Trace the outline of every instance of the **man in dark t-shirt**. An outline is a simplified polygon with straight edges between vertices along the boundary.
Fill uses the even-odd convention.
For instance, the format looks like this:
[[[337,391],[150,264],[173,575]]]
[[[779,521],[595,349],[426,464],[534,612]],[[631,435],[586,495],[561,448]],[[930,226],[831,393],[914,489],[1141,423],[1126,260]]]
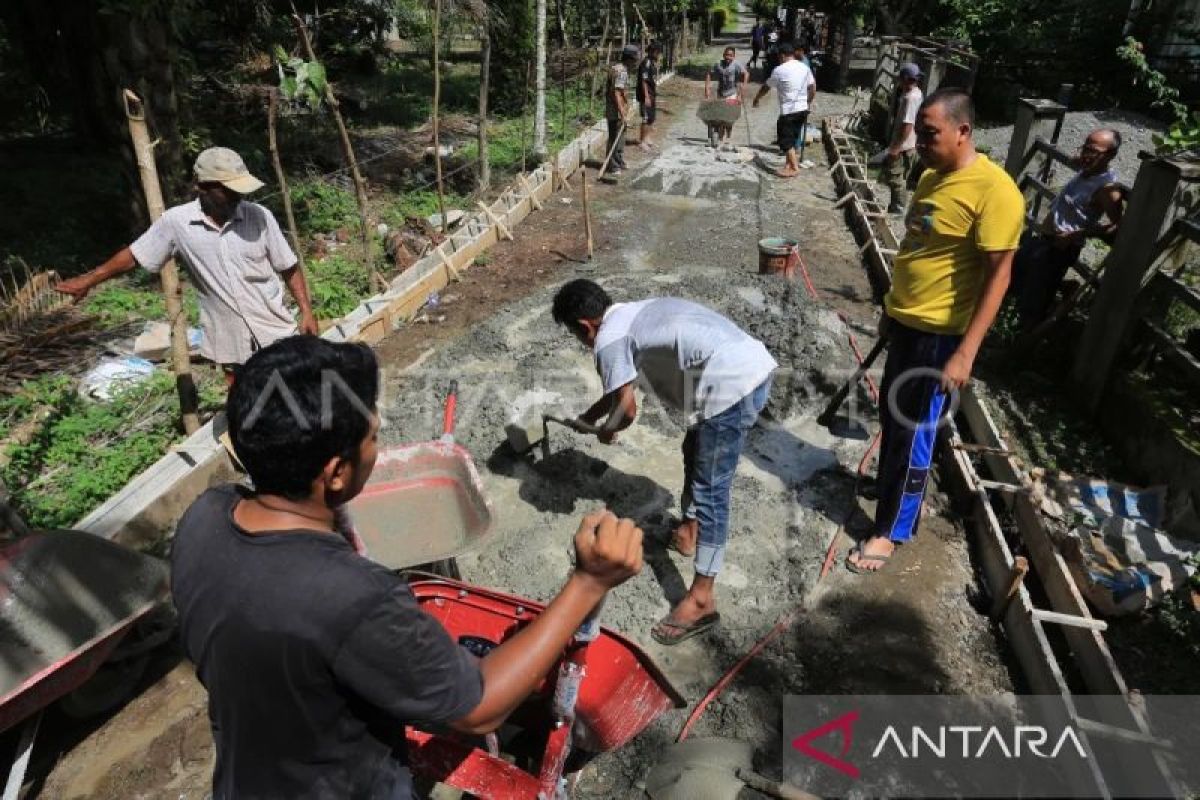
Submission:
[[[210,489],[188,509],[178,526],[172,550],[172,594],[179,612],[182,643],[209,695],[209,715],[216,748],[214,800],[268,798],[412,798],[404,735],[405,723],[428,723],[476,735],[494,730],[542,680],[576,630],[608,591],[641,569],[641,530],[606,511],[585,517],[575,537],[577,565],[559,594],[535,621],[479,660],[460,647],[436,620],[422,612],[402,578],[356,553],[353,534],[342,530],[339,509],[362,490],[376,459],[378,366],[370,348],[297,335],[257,351],[244,366],[229,397],[227,411],[233,445],[257,489],[229,486]]]
[[[636,98],[640,104],[641,124],[639,140],[639,148],[643,151],[650,151],[656,148],[652,139],[653,127],[657,118],[657,85],[659,76],[658,59],[661,53],[661,45],[652,41],[647,48],[647,54],[638,66]]]

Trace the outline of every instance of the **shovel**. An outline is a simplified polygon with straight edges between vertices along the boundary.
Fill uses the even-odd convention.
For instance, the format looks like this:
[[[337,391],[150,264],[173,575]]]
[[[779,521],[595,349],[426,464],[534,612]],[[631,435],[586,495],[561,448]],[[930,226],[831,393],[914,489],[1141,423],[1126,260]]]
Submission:
[[[830,402],[817,418],[818,424],[828,428],[832,425],[838,410],[847,397],[852,388],[864,377],[887,344],[887,336],[881,336],[869,352],[858,369],[845,384],[841,386]]]
[[[671,745],[664,750],[661,760],[646,775],[645,792],[654,800],[735,800],[745,786],[781,800],[818,800],[817,796],[784,783],[767,779],[752,770],[752,747],[748,742],[720,737],[694,737]]]

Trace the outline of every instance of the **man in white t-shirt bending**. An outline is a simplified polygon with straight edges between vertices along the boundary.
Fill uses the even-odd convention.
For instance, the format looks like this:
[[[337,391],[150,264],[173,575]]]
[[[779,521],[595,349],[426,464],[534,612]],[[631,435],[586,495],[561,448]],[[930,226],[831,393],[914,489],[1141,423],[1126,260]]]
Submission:
[[[729,524],[732,482],[747,433],[766,404],[776,363],[763,344],[714,311],[693,302],[675,298],[657,298],[616,305],[601,286],[583,278],[563,285],[553,300],[553,317],[593,351],[605,394],[578,418],[591,426],[604,418],[597,436],[602,442],[612,443],[620,431],[630,426],[638,414],[634,383],[638,379],[667,406],[684,414],[688,427],[683,444],[685,480],[681,501],[683,521],[672,538],[671,547],[686,556],[694,556],[695,575],[688,594],[650,631],[655,641],[671,646],[709,630],[719,622],[714,593],[715,579],[722,565]]]
[[[883,171],[884,183],[890,190],[889,213],[902,214],[907,204],[909,178],[917,163],[915,122],[924,97],[918,83],[922,74],[917,64],[905,63],[899,69],[897,75],[898,82],[894,104],[894,117],[892,137],[886,151]]]
[[[753,106],[757,107],[761,99],[774,87],[779,93],[780,113],[777,124],[777,133],[779,146],[786,159],[786,166],[777,173],[780,177],[793,177],[800,173],[796,148],[807,122],[810,107],[816,95],[816,83],[811,69],[795,58],[795,48],[791,42],[779,43],[780,64],[773,71],[754,98]]]

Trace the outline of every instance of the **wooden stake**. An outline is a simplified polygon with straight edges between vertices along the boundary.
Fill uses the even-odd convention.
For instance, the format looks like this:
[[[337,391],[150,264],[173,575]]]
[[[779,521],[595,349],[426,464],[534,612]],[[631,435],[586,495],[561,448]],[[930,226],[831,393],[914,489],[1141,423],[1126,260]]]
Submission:
[[[1017,595],[1028,571],[1028,559],[1024,556],[1016,556],[1008,581],[1008,587],[1004,595],[997,596],[993,603],[990,616],[993,621],[1000,621],[1004,616],[1008,607]]]
[[[159,273],[165,300],[167,320],[171,327],[171,358],[179,400],[182,424],[186,433],[191,434],[199,429],[198,395],[191,369],[187,331],[187,320],[183,310],[182,291],[174,259],[169,259]],[[143,105],[139,97],[129,89],[124,89],[124,101],[126,116],[151,221],[157,220],[165,209]]]
[[[514,238],[510,231],[498,217],[494,215],[492,211],[480,200],[477,204],[491,223],[496,227],[500,235],[505,239],[512,242]]]
[[[543,206],[541,202],[537,197],[534,189],[528,182],[526,177],[523,173],[517,175],[518,181],[526,193],[526,195],[529,199],[533,210],[541,210]]]
[[[440,149],[440,102],[441,88],[440,65],[440,26],[441,0],[434,0],[434,11],[432,21],[432,48],[434,80],[432,118],[432,126],[437,198],[442,232],[448,231],[448,223],[445,206],[442,163]]]
[[[371,277],[381,291],[387,291],[388,283],[378,271],[374,262],[368,218],[367,197],[364,183],[340,109],[339,103],[334,93],[331,83],[327,80],[325,84],[325,99],[331,111],[338,129],[343,154],[350,168],[359,210],[364,261],[368,266]],[[296,13],[293,6],[292,20],[308,60],[314,63],[317,59],[307,29],[301,17]]]
[[[303,271],[303,256],[286,177],[282,165],[278,147],[276,123],[277,117],[278,89],[272,88],[269,94],[268,107],[268,131],[269,149],[273,166],[278,184],[280,188],[288,231],[299,265]]]
[[[586,167],[581,169],[582,200],[587,249],[587,259],[592,260],[594,253],[594,249],[592,227],[590,213],[589,193],[587,172]]]
[[[442,246],[440,245],[434,249],[450,276],[450,280],[457,281],[461,281],[461,276],[459,271],[452,262],[445,252]]]

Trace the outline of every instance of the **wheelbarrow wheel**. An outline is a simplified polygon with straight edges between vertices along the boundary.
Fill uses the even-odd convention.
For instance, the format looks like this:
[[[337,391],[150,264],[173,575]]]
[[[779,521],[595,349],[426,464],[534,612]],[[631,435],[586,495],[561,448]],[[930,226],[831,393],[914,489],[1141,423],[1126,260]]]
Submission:
[[[433,574],[454,580],[461,580],[461,575],[456,558],[450,558],[432,562],[420,568]]]
[[[74,719],[85,719],[102,714],[115,708],[130,698],[146,670],[150,658],[148,654],[104,664],[83,684],[60,699],[59,706],[63,713]]]

